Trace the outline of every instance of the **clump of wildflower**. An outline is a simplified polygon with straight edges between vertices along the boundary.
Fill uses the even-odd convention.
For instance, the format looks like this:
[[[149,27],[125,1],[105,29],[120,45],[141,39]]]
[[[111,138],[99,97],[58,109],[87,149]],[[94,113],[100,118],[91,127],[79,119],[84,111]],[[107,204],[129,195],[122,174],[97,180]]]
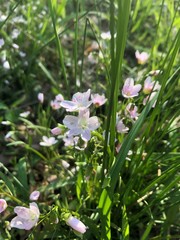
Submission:
[[[50,137],[48,138],[47,136],[43,136],[42,139],[44,141],[40,142],[41,147],[42,146],[44,146],[48,147],[53,145],[57,143],[57,141],[54,137]]]
[[[138,84],[134,85],[134,79],[132,78],[127,78],[125,81],[122,91],[122,95],[126,98],[131,98],[135,97],[139,95],[139,91],[140,91],[142,86],[140,85],[142,84]]]
[[[148,61],[149,57],[149,54],[146,52],[141,52],[141,54],[138,50],[135,52],[135,56],[139,64],[143,65],[144,64]]]
[[[85,109],[85,110],[79,112],[79,114],[76,118],[76,116],[67,115],[64,119],[63,122],[64,124],[69,130],[67,134],[69,138],[70,137],[80,135],[83,140],[85,141],[89,141],[91,137],[91,131],[96,130],[99,126],[100,125],[97,117],[96,116],[92,117],[90,117],[90,114],[89,109]]]
[[[39,219],[40,214],[39,209],[36,203],[35,202],[31,203],[30,202],[30,207],[28,208],[20,206],[15,207],[14,210],[14,212],[18,215],[12,219],[10,223],[10,225],[12,228],[16,228],[20,229],[29,230],[34,227],[37,223]]]
[[[5,199],[0,199],[0,213],[2,213],[7,207],[7,203]]]

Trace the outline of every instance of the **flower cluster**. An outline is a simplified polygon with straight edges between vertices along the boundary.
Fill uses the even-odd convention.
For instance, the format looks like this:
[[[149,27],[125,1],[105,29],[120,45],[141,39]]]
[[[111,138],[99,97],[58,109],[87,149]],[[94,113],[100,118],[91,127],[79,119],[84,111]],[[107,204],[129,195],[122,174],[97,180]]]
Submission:
[[[64,117],[63,124],[68,128],[68,132],[66,134],[66,144],[68,138],[71,139],[71,143],[72,143],[76,142],[72,139],[79,136],[80,136],[83,141],[88,142],[91,138],[91,131],[93,131],[97,129],[100,125],[99,121],[97,117],[97,116],[90,117],[90,110],[89,108],[91,104],[93,104],[97,107],[98,107],[104,104],[107,100],[104,95],[95,94],[91,94],[91,89],[90,91],[90,89],[83,93],[79,92],[73,95],[71,101],[66,100],[62,101],[60,105],[64,108],[65,108],[67,112],[77,112],[77,116],[72,115],[68,115]],[[91,99],[90,100],[90,95],[91,95]]]
[[[122,96],[127,99],[128,99],[128,103],[126,107],[125,108],[125,113],[126,119],[131,119],[129,120],[133,121],[137,120],[139,115],[138,111],[138,107],[136,106],[134,102],[129,102],[134,100],[133,99],[133,98],[138,97],[140,93],[140,92],[142,88],[142,92],[146,95],[143,101],[143,105],[144,105],[148,102],[147,101],[152,99],[156,93],[156,91],[159,91],[161,87],[159,83],[157,81],[153,81],[151,76],[149,76],[145,79],[144,84],[144,85],[137,83],[139,84],[135,84],[135,82],[133,78],[127,78],[124,83],[122,90]],[[117,133],[122,133],[120,134],[127,133],[129,129],[127,126],[126,127],[123,121],[123,118],[120,118],[119,113],[117,113],[116,127]],[[155,76],[159,73],[161,72],[157,71],[156,70],[156,74],[153,75]],[[152,71],[148,74],[151,75],[152,75]],[[155,105],[154,103],[154,105],[153,108]]]
[[[17,206],[14,208],[14,212],[17,216],[14,217],[11,221],[9,225],[10,228],[15,228],[27,230],[31,230],[34,226],[36,226],[39,220],[40,214],[39,208],[37,204],[38,203],[33,202],[29,204],[29,207]],[[88,228],[88,227],[84,225],[85,224],[75,217],[74,217],[69,214],[68,213],[68,217],[65,220],[66,224],[72,228],[75,234],[79,235],[77,236],[82,236],[82,234],[84,234]],[[39,199],[40,193],[39,191],[35,190],[30,194],[29,198],[31,201],[35,201]],[[0,199],[0,213],[4,212],[8,206],[6,200],[4,199]],[[56,223],[60,222],[58,221],[60,220],[56,219]]]

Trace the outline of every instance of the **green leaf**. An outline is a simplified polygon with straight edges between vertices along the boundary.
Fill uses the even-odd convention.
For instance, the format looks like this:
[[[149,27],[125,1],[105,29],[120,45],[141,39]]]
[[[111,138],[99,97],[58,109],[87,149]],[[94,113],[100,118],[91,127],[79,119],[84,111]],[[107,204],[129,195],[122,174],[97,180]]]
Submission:
[[[122,207],[122,232],[123,240],[129,240],[129,226],[127,214],[126,210],[126,206],[124,204]]]

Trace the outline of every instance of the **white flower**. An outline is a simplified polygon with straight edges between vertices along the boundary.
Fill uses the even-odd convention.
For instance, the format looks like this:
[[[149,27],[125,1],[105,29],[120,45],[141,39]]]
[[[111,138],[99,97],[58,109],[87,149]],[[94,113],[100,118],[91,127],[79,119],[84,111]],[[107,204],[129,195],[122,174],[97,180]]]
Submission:
[[[87,228],[84,224],[85,223],[83,223],[78,219],[72,216],[71,216],[66,220],[66,224],[70,226],[72,228],[79,233],[83,234],[84,233],[86,232]]]
[[[40,143],[41,146],[48,146],[48,147],[53,145],[57,143],[57,140],[53,137],[48,138],[47,136],[44,136],[42,137],[43,141],[41,142]]]
[[[45,102],[44,101],[44,94],[42,93],[38,93],[38,99],[40,102],[41,103]]]
[[[7,60],[3,62],[3,67],[6,69],[10,69],[10,65],[8,61]]]
[[[0,48],[4,45],[4,41],[1,37],[0,40]]]
[[[27,118],[30,113],[30,111],[28,111],[20,113],[20,117],[26,118],[26,116]]]
[[[73,101],[69,101],[65,100],[60,103],[60,105],[66,109],[66,111],[70,111],[71,112],[75,111],[79,111],[87,109],[92,103],[92,101],[89,101],[90,94],[91,90],[89,89],[88,91],[83,93],[79,92],[73,95],[72,100]]]
[[[68,136],[69,137],[80,135],[81,135],[81,138],[85,141],[89,141],[91,137],[91,131],[92,131],[98,128],[100,125],[96,116],[92,117],[89,117],[90,113],[88,109],[87,109],[83,111],[80,111],[78,117],[69,115],[66,116],[63,121],[64,125],[69,129]]]
[[[10,226],[15,228],[29,230],[37,224],[39,217],[40,214],[39,209],[36,203],[34,202],[32,203],[30,203],[30,207],[29,208],[18,206],[14,208],[14,212],[18,215],[10,221]]]

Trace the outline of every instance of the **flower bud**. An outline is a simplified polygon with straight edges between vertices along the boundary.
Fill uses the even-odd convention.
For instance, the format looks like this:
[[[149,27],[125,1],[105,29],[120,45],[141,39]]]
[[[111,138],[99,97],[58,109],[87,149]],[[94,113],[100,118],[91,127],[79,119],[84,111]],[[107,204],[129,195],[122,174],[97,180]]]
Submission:
[[[87,227],[78,219],[72,216],[71,216],[66,220],[66,224],[68,225],[73,229],[79,233],[83,234],[84,233],[86,232]]]
[[[7,207],[7,203],[6,200],[2,199],[0,199],[0,213],[4,211]]]

